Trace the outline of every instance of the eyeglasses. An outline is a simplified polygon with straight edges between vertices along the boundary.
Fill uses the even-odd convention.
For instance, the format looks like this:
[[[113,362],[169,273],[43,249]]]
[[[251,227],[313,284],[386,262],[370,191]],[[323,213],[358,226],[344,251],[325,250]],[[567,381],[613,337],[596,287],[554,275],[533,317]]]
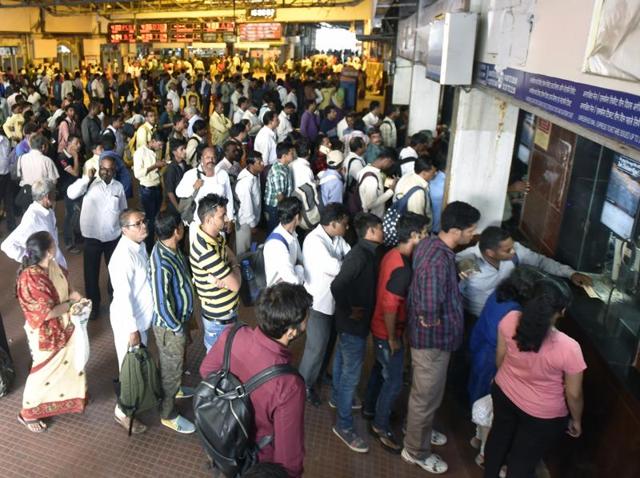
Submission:
[[[145,218],[141,219],[141,220],[131,224],[125,224],[124,227],[132,227],[139,228],[143,225],[145,225]]]

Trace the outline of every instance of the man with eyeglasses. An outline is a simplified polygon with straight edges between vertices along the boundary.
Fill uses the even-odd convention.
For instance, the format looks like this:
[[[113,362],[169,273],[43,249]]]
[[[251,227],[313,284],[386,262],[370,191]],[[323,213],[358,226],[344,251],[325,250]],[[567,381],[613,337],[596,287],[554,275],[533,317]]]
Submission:
[[[144,213],[136,209],[125,209],[118,217],[122,235],[114,251],[108,266],[110,279],[113,286],[113,298],[110,308],[110,318],[118,360],[120,368],[129,347],[147,343],[147,332],[152,323],[154,306],[149,270],[149,258],[144,242],[148,234]],[[131,418],[126,416],[116,404],[115,413],[115,421],[128,430]],[[136,420],[131,427],[132,433],[139,434],[146,431],[146,426]]]
[[[95,169],[89,169],[87,175],[78,179],[68,187],[67,192],[69,199],[73,200],[84,197],[80,214],[80,230],[85,240],[84,259],[84,276],[86,297],[91,299],[93,305],[90,319],[98,318],[101,299],[99,280],[101,259],[103,255],[108,266],[121,234],[119,219],[121,212],[128,207],[125,192],[121,183],[114,178],[116,167],[115,159],[111,157],[103,157],[99,162],[99,169],[97,178]],[[109,293],[114,292],[109,281],[108,286]]]

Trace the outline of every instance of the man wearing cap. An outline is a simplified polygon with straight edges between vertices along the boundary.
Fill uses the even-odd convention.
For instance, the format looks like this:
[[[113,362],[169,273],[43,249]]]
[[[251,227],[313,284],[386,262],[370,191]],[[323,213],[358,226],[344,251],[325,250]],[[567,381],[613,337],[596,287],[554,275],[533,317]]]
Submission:
[[[319,173],[318,175],[321,194],[323,204],[336,203],[342,203],[344,190],[343,182],[344,166],[344,157],[341,151],[337,150],[332,150],[327,156],[327,163],[328,169]]]

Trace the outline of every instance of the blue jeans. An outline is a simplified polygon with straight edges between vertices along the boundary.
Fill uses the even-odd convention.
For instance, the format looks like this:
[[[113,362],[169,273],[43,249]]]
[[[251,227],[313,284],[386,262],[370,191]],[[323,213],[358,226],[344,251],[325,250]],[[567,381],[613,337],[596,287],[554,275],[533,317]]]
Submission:
[[[332,397],[337,406],[337,428],[342,431],[353,429],[352,405],[356,389],[359,383],[366,350],[366,337],[360,337],[345,333],[339,333],[333,367],[333,382]]]
[[[279,224],[278,217],[277,207],[265,205],[264,210],[266,217],[266,221],[267,235],[271,233]]]
[[[392,355],[387,340],[379,339],[374,337],[374,343],[376,360],[370,376],[367,388],[364,409],[366,412],[375,413],[374,426],[378,429],[389,431],[389,419],[392,407],[400,392],[402,387],[404,348],[400,342],[400,349]]]
[[[75,235],[74,228],[74,214],[76,206],[80,208],[81,202],[77,199],[73,200],[67,197],[65,192],[64,200],[65,212],[63,223],[63,239],[66,247],[70,247],[76,245],[77,241]],[[79,216],[75,218],[75,219],[79,221]]]
[[[145,243],[148,251],[152,250],[154,244],[155,224],[155,220],[158,213],[159,213],[162,202],[162,194],[160,186],[148,188],[146,187],[140,186],[140,199],[145,215],[148,233]]]
[[[222,333],[227,327],[234,324],[235,320],[222,324],[216,321],[207,319],[202,316],[202,320],[204,332],[204,343],[207,354],[213,346],[215,344]],[[237,312],[234,311],[230,316],[224,318],[224,320],[233,319],[237,318]]]

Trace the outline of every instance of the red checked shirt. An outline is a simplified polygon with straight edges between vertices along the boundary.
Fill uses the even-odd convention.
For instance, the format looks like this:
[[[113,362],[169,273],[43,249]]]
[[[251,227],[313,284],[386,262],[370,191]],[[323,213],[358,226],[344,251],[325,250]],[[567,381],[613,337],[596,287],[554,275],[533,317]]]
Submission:
[[[377,287],[376,305],[371,324],[371,330],[374,337],[384,340],[388,340],[388,333],[384,319],[384,313],[395,313],[396,337],[401,337],[404,330],[406,321],[405,300],[411,280],[411,270],[410,259],[403,256],[397,249],[393,247],[384,257],[381,262]]]
[[[255,426],[255,442],[266,436],[273,436],[272,442],[259,452],[259,461],[278,463],[285,467],[290,477],[301,477],[303,473],[304,447],[304,419],[305,387],[303,379],[299,375],[285,374],[267,382],[255,390],[250,397],[254,410]],[[230,364],[231,372],[243,382],[270,366],[291,363],[291,352],[284,346],[267,336],[258,328],[244,327],[237,332],[232,346]],[[205,377],[221,368],[226,340],[231,328],[225,330],[202,362],[200,369],[201,376]]]

